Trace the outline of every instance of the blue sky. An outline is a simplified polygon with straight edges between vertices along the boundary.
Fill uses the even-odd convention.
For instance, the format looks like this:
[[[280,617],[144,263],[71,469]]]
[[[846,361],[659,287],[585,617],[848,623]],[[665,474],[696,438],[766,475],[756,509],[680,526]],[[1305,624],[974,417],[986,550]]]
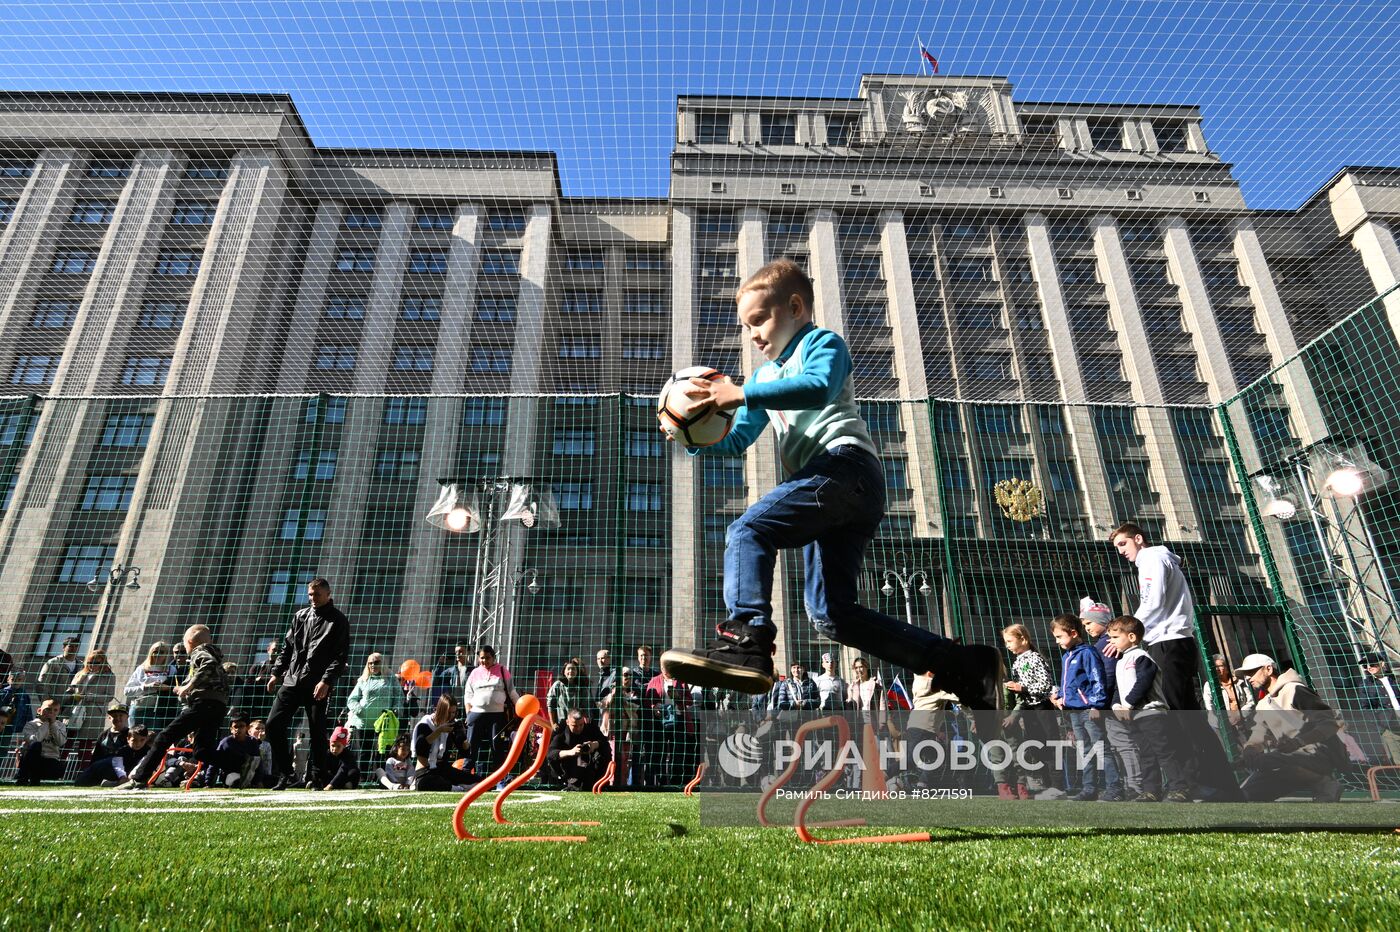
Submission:
[[[1208,141],[1235,169],[1252,208],[1294,208],[1344,164],[1400,164],[1400,3],[1394,0],[1217,2],[1049,0],[903,3],[898,0],[798,0],[788,3],[617,2],[224,2],[0,2],[0,88],[284,92],[292,95],[317,145],[550,149],[557,152],[566,195],[665,196],[677,94],[854,96],[862,72],[917,72],[917,34],[942,61],[944,73],[1006,75],[1020,100],[1191,103],[1203,108]]]

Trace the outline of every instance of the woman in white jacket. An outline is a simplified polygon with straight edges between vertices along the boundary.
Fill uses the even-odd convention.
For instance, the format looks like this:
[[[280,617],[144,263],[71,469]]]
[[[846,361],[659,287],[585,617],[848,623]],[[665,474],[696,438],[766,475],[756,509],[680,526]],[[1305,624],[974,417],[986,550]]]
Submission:
[[[367,772],[378,755],[377,735],[374,729],[375,723],[384,710],[392,711],[396,716],[401,714],[399,707],[402,691],[395,676],[383,673],[384,661],[381,653],[371,653],[363,670],[347,700],[347,714],[346,725],[351,734],[350,748],[355,752],[363,773]]]
[[[168,643],[157,641],[150,646],[146,660],[135,668],[124,687],[131,725],[144,725],[156,732],[162,731],[174,716],[179,704],[174,695],[174,687],[178,685],[176,668],[171,661],[171,652]]]

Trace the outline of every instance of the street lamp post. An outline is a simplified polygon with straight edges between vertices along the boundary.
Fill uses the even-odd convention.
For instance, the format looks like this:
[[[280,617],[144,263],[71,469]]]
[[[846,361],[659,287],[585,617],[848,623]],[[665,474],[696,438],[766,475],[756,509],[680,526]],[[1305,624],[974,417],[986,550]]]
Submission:
[[[102,593],[101,607],[95,622],[91,643],[93,647],[106,646],[99,638],[105,639],[108,635],[107,620],[119,606],[123,590],[136,591],[141,589],[140,578],[143,569],[134,565],[128,566],[118,563],[108,573],[105,580],[102,576],[100,569],[94,571],[94,575],[86,584],[86,588],[93,593]]]
[[[910,568],[907,554],[901,551],[895,554],[896,569],[883,569],[879,571],[882,580],[881,593],[887,597],[894,594],[894,585],[898,585],[903,595],[905,608],[906,620],[910,625],[914,625],[912,603],[914,588],[917,583],[917,592],[925,596],[933,590],[930,584],[931,575],[928,570],[921,567]]]

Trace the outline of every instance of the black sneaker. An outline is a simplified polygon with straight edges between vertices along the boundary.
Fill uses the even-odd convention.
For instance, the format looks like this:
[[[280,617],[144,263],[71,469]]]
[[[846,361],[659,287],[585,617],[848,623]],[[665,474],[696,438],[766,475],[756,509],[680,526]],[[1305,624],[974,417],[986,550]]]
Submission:
[[[1005,670],[1001,649],[985,645],[958,645],[949,643],[949,649],[936,658],[938,662],[930,668],[943,688],[954,693],[966,709],[977,711],[1000,711],[1003,707]]]
[[[1181,791],[1173,791],[1166,794],[1162,801],[1170,803],[1187,803],[1191,802],[1191,798],[1189,794]]]
[[[769,626],[757,627],[741,622],[725,621],[715,626],[719,640],[713,648],[700,650],[670,649],[661,656],[661,668],[666,675],[692,686],[731,689],[755,696],[768,692],[775,682],[772,659],[776,630]]]
[[[1154,803],[1160,802],[1160,797],[1155,793],[1149,791],[1145,791],[1138,794],[1132,798],[1131,802]]]
[[[283,791],[290,788],[294,785],[292,780],[285,776],[282,776],[268,788],[271,790],[276,791]]]

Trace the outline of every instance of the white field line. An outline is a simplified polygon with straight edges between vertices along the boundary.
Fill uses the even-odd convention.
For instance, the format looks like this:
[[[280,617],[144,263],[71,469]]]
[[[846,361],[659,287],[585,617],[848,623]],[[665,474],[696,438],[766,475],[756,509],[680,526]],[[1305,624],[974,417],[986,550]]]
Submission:
[[[0,803],[20,796],[34,803],[57,800],[90,803],[105,802],[111,805],[46,807],[42,805],[0,808],[0,815],[38,814],[43,815],[73,814],[195,812],[227,811],[248,812],[304,811],[369,811],[455,808],[459,798],[454,794],[441,794],[449,798],[439,801],[414,801],[372,792],[341,791],[336,795],[357,797],[343,801],[326,799],[324,794],[315,792],[243,795],[192,793],[125,792],[96,794],[81,792],[11,793],[0,794]],[[510,803],[533,804],[562,801],[562,797],[556,794],[536,793],[532,795],[511,798]]]

